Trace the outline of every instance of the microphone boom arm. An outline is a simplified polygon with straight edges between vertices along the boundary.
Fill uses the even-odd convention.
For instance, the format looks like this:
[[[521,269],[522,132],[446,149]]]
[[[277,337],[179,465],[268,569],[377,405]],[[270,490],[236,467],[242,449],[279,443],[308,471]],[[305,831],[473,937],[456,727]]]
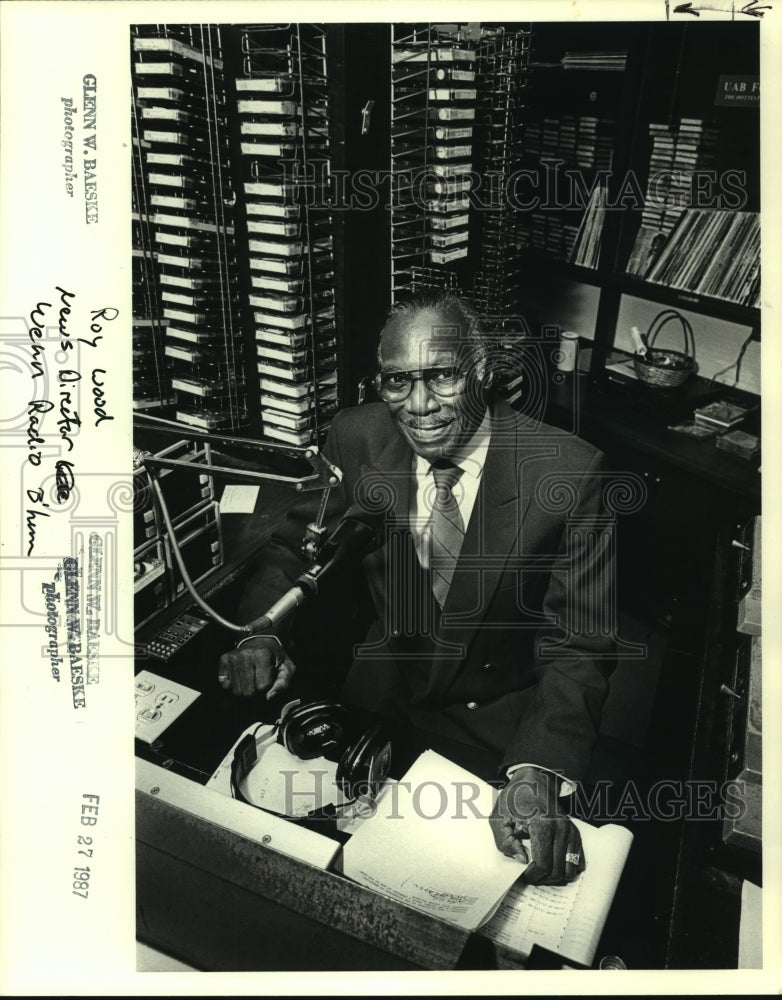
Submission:
[[[303,446],[294,446],[209,432],[172,421],[148,415],[135,415],[134,424],[140,428],[201,442],[216,447],[223,446],[247,451],[252,455],[273,455],[285,458],[304,459],[312,469],[312,475],[297,476],[261,471],[254,467],[251,459],[243,459],[228,455],[215,454],[233,464],[219,465],[213,462],[193,461],[163,457],[148,453],[143,456],[144,464],[149,468],[191,468],[198,472],[208,472],[214,475],[224,475],[244,482],[259,483],[270,481],[293,487],[299,492],[327,490],[340,484],[342,477],[341,471],[324,457],[315,445]]]

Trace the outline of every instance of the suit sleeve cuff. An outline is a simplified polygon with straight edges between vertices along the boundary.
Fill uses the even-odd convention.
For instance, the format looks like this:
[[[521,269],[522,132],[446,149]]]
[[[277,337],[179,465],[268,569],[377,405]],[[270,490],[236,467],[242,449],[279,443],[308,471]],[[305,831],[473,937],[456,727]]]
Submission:
[[[538,770],[543,771],[556,776],[560,782],[558,796],[562,797],[570,795],[575,791],[578,783],[573,779],[565,777],[559,773],[549,768],[527,762],[507,766],[505,774],[509,780],[515,772],[523,767],[534,767]]]

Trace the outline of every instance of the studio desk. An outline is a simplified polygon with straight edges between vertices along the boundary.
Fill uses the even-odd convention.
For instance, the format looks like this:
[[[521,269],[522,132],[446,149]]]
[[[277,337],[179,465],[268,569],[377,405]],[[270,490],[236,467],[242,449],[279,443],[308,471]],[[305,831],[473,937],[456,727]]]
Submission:
[[[137,672],[145,668],[202,693],[152,746],[136,741],[137,932],[139,939],[200,969],[226,971],[300,971],[530,968],[523,956],[408,907],[285,852],[287,822],[228,799],[228,812],[246,814],[240,822],[215,816],[204,806],[205,784],[242,731],[256,721],[274,721],[277,710],[262,698],[237,698],[221,690],[216,680],[219,657],[235,639],[213,623],[166,663],[144,656],[144,644],[193,602],[186,596],[138,632]],[[723,779],[728,772],[726,712],[741,712],[718,693],[726,677],[735,684],[732,653],[722,640],[729,632],[738,568],[731,538],[760,509],[759,471],[703,442],[674,438],[652,410],[635,410],[627,400],[601,394],[576,375],[549,396],[546,421],[577,432],[605,450],[613,467],[636,472],[646,484],[648,496],[642,511],[630,522],[621,551],[622,601],[632,613],[644,614],[666,628],[673,657],[662,673],[654,717],[658,732],[649,751],[659,775]],[[668,824],[656,842],[655,897],[646,899],[650,930],[660,941],[640,952],[642,967],[734,967],[741,878],[759,879],[759,851],[726,843],[721,824]],[[224,517],[225,564],[201,592],[230,619],[261,544],[284,514],[293,494],[282,487],[268,486],[254,515]],[[640,903],[625,873],[597,955],[623,954],[622,913],[636,911]],[[400,737],[394,744],[393,777],[400,777],[421,749]],[[483,763],[434,747],[477,774]],[[533,965],[554,967],[551,955],[533,953]],[[312,697],[305,684],[293,695]]]
[[[136,865],[137,937],[142,941],[203,971],[331,971],[522,967],[522,957],[343,878],[333,865],[326,870],[304,859],[324,852],[306,842],[307,832],[286,821],[203,788],[242,731],[255,722],[274,722],[282,704],[296,696],[305,700],[324,694],[297,678],[290,692],[270,703],[262,696],[241,699],[223,691],[217,681],[219,655],[233,646],[236,637],[212,622],[166,662],[147,656],[143,648],[183,612],[201,615],[187,594],[137,632],[136,672],[146,670],[200,692],[195,702],[150,746],[136,738]],[[244,580],[253,567],[259,548],[296,494],[279,486],[265,485],[253,516],[223,516],[224,567],[199,586],[200,593],[225,617],[233,619]],[[404,734],[391,733],[394,745],[392,775],[400,777],[425,746],[409,742]],[[479,770],[483,762],[468,756],[459,762]],[[459,749],[441,745],[435,748],[455,759]],[[540,954],[535,960],[543,965],[554,957]],[[328,831],[337,847],[341,835]]]

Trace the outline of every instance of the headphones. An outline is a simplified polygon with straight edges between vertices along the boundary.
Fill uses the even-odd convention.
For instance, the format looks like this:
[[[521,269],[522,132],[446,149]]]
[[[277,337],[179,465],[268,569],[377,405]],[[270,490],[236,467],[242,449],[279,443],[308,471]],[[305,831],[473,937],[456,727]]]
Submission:
[[[389,772],[391,760],[391,742],[384,735],[380,726],[375,725],[355,735],[355,726],[350,725],[350,713],[344,705],[329,700],[299,704],[286,705],[276,726],[276,739],[288,752],[302,760],[309,760],[321,756],[337,763],[336,782],[340,791],[349,802],[361,796],[375,797]],[[231,786],[234,797],[240,801],[252,805],[241,791],[240,785],[258,761],[258,744],[254,734],[248,734],[237,744],[231,767]]]

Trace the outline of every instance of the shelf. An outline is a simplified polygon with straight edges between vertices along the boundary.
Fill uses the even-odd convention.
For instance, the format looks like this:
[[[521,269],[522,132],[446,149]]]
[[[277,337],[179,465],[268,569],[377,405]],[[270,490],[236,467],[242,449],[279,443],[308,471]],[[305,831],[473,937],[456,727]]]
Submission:
[[[584,66],[578,67],[565,67],[563,64],[554,62],[550,63],[544,62],[529,62],[529,69],[536,71],[548,71],[552,70],[570,74],[586,74],[590,75],[597,74],[602,77],[607,75],[620,76],[626,73],[626,67],[619,69],[610,69],[594,66],[588,67]]]
[[[690,310],[731,322],[752,327],[756,332],[757,339],[759,339],[761,312],[760,308],[744,306],[734,302],[705,296],[695,293],[647,281],[635,276],[614,273],[602,279],[622,293],[658,302],[685,310]]]
[[[635,276],[580,266],[533,249],[527,249],[522,264],[531,271],[540,270],[555,271],[559,277],[573,281],[660,303],[684,310],[692,311],[741,325],[752,327],[755,332],[755,339],[760,340],[761,310],[756,307],[749,307],[725,300],[713,298],[651,282]]]
[[[625,392],[608,386],[590,384],[589,380],[579,376],[578,393],[574,394],[572,376],[563,383],[550,385],[549,404],[545,419],[556,426],[572,427],[576,422],[585,438],[602,449],[609,449],[614,453],[624,451],[640,460],[661,462],[728,495],[740,497],[759,510],[761,497],[761,478],[758,459],[748,462],[717,449],[713,440],[704,441],[678,434],[667,429],[667,424],[683,418],[686,405],[678,404],[675,409],[663,398],[653,405],[648,394],[634,398]]]

